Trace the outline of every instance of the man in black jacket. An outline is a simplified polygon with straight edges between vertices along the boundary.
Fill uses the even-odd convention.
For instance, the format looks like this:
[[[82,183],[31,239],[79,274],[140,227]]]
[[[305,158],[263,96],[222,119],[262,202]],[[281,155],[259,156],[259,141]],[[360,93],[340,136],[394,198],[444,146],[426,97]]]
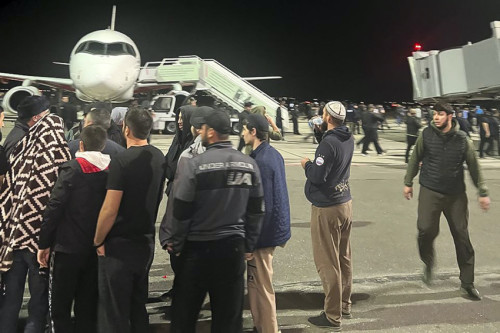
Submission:
[[[370,143],[373,143],[378,155],[384,154],[384,152],[380,146],[378,142],[378,126],[379,122],[383,122],[384,118],[380,114],[374,113],[375,108],[373,104],[368,104],[368,110],[362,114],[362,125],[365,132],[365,137],[361,140],[363,140],[362,156],[367,156],[367,151]]]
[[[409,113],[406,117],[405,122],[407,126],[407,147],[405,155],[405,163],[408,163],[409,153],[411,148],[415,143],[417,139],[419,130],[422,126],[418,119],[416,117],[416,110],[414,109],[410,109]]]
[[[93,108],[85,117],[83,127],[84,128],[90,125],[96,125],[101,127],[108,132],[110,127],[111,121],[110,115],[109,111],[103,108]],[[125,148],[116,142],[109,139],[109,133],[105,142],[105,146],[102,152],[112,157],[116,155],[116,154],[125,150]],[[68,141],[68,145],[72,158],[75,158],[75,155],[79,149],[81,140],[76,139],[69,142]]]
[[[264,213],[263,208],[263,192],[258,165],[253,159],[232,148],[229,136],[231,129],[229,117],[223,110],[215,110],[206,116],[200,132],[201,140],[207,147],[207,151],[189,160],[189,166],[178,171],[174,196],[174,217],[177,221],[173,226],[172,244],[168,251],[180,255],[179,270],[175,277],[175,292],[172,303],[173,313],[171,332],[194,332],[198,315],[207,292],[210,294],[212,314],[212,332],[242,332],[242,318],[244,291],[245,258],[250,260],[260,233]]]
[[[74,159],[67,162],[61,166],[59,176],[52,192],[44,214],[39,241],[38,261],[42,267],[48,267],[49,255],[53,251],[52,263],[53,267],[51,286],[50,309],[50,316],[55,332],[97,332],[97,257],[93,244],[98,214],[102,205],[106,191],[107,169],[110,161],[110,157],[101,153],[106,141],[106,133],[104,129],[96,125],[91,125],[84,128],[81,133],[80,150]],[[73,301],[74,307],[75,321],[73,326],[71,313]]]
[[[324,310],[320,315],[307,319],[314,325],[329,328],[333,331],[341,331],[341,318],[351,318],[351,301],[352,275],[350,241],[350,235],[352,224],[352,204],[349,181],[350,175],[350,168],[354,147],[354,140],[352,135],[343,123],[346,116],[345,107],[339,102],[334,101],[325,105],[323,116],[323,125],[326,129],[316,151],[314,161],[305,158],[301,161],[307,180],[305,187],[305,195],[312,204],[311,213],[311,233],[314,259],[325,293]]]

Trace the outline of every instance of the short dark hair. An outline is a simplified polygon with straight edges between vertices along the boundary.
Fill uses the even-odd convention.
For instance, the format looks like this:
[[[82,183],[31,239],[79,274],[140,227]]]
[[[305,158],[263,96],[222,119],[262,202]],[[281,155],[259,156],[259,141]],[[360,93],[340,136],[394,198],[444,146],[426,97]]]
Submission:
[[[103,108],[95,108],[90,111],[87,115],[87,119],[92,122],[92,124],[100,126],[106,130],[110,128],[111,120],[111,116],[109,111]]]
[[[447,113],[448,114],[453,114],[454,112],[454,111],[450,104],[442,102],[439,102],[434,105],[434,110],[438,112],[443,111]]]
[[[102,127],[98,125],[93,124],[85,127],[82,131],[80,135],[80,139],[83,143],[85,151],[102,151],[106,145],[107,135],[106,130]]]
[[[133,136],[138,139],[145,140],[149,135],[152,128],[153,123],[153,119],[149,111],[141,108],[130,108],[127,112],[124,119],[124,123],[131,131]]]
[[[261,141],[267,141],[269,136],[269,133],[258,129],[250,122],[246,119],[243,120],[243,125],[246,126],[249,131],[253,130],[254,128],[256,131],[256,137]]]

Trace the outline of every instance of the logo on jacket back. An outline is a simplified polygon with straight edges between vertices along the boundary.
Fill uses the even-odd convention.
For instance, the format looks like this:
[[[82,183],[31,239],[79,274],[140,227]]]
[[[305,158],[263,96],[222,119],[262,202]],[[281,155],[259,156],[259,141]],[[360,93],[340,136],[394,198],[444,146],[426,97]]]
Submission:
[[[227,185],[234,186],[245,184],[249,186],[252,186],[252,177],[250,173],[240,172],[229,172],[228,175],[227,181]]]

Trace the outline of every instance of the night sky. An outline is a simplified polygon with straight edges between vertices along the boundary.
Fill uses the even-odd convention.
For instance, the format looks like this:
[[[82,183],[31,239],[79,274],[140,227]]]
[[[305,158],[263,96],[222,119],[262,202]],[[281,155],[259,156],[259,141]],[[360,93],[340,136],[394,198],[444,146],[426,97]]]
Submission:
[[[490,21],[500,20],[500,0],[411,1],[407,0],[295,1],[252,0],[176,1],[116,1],[28,0],[2,2],[0,9],[0,33],[1,39],[0,72],[69,78],[68,67],[53,65],[52,61],[68,62],[71,49],[82,36],[92,31],[106,28],[110,25],[112,5],[117,4],[116,29],[132,38],[140,50],[142,63],[183,55],[197,55],[203,58],[214,58],[241,76],[281,75],[284,79],[254,83],[271,96],[293,96],[302,100],[316,98],[374,102],[411,100],[412,93],[410,75],[406,58],[411,54],[415,42],[421,43],[424,50],[455,47],[491,37]]]

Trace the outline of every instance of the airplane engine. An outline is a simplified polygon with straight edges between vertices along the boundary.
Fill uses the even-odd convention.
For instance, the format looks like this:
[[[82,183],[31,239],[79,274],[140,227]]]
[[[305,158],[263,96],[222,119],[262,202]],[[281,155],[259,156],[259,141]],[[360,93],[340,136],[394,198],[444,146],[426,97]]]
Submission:
[[[2,104],[4,111],[12,113],[17,114],[17,108],[20,102],[26,97],[36,95],[41,97],[41,92],[37,88],[33,86],[18,86],[9,90],[4,96]]]

